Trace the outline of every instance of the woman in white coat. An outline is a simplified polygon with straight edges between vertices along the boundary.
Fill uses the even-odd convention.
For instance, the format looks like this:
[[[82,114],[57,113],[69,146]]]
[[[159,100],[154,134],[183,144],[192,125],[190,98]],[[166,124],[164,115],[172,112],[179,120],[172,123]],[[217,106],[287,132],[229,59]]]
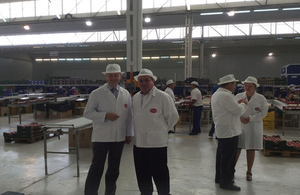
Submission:
[[[266,115],[268,111],[268,104],[266,98],[262,95],[257,93],[256,90],[259,85],[255,77],[250,76],[243,82],[245,92],[236,95],[237,102],[247,97],[248,103],[246,110],[240,118],[242,125],[242,133],[239,137],[238,149],[237,153],[236,162],[237,162],[241,152],[241,149],[246,149],[247,157],[247,166],[246,179],[251,182],[252,178],[252,168],[254,163],[255,155],[255,151],[263,149],[263,124],[262,120]]]

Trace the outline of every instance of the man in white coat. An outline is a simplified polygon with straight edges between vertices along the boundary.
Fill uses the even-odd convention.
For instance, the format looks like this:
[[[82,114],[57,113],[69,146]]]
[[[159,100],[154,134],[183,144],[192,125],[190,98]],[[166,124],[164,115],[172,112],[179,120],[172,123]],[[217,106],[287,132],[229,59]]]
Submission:
[[[132,104],[131,97],[128,91],[118,85],[121,80],[122,74],[120,66],[117,64],[108,64],[106,68],[106,72],[103,72],[105,75],[107,83],[95,90],[90,94],[89,99],[84,112],[84,117],[93,121],[92,141],[93,145],[93,156],[92,163],[89,170],[85,185],[85,195],[97,195],[100,182],[104,170],[104,166],[107,154],[108,154],[108,166],[105,177],[105,195],[115,195],[116,187],[116,181],[119,175],[119,167],[124,144],[125,143],[129,144],[133,135],[132,110]]]
[[[212,110],[213,120],[215,124],[215,132],[218,139],[218,145],[216,157],[216,167],[215,182],[220,184],[220,188],[231,190],[235,190],[237,191],[241,188],[232,183],[234,176],[234,170],[237,150],[238,148],[238,138],[241,133],[240,117],[246,109],[247,99],[242,99],[239,104],[232,93],[235,90],[237,81],[232,74],[219,78],[220,82],[217,84],[221,86],[214,94],[211,99],[211,106]]]
[[[157,89],[154,85],[154,83],[157,78],[149,69],[142,69],[137,76],[134,77],[138,82],[141,91],[136,94],[133,98],[134,128],[135,133],[134,142],[134,160],[137,179],[138,184],[141,195],[152,195],[153,189],[152,178],[154,181],[159,195],[169,195],[170,191],[170,183],[169,172],[167,164],[167,152],[168,130],[176,124],[179,117],[174,102],[170,96],[164,92]]]
[[[167,87],[165,91],[166,93],[170,95],[170,96],[174,101],[175,103],[175,98],[174,91],[173,91],[175,87],[175,82],[171,79],[166,82]]]

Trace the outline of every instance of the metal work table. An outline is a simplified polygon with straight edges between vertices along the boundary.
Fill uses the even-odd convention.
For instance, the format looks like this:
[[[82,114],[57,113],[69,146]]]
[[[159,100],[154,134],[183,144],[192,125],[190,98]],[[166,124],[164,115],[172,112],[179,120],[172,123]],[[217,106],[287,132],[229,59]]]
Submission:
[[[48,174],[47,159],[47,154],[49,153],[64,154],[76,154],[77,170],[77,177],[79,177],[79,136],[78,138],[79,131],[88,128],[92,127],[92,121],[83,117],[75,119],[74,119],[52,124],[47,124],[49,123],[43,124],[42,130],[43,128],[44,142],[44,150],[45,168],[45,172],[46,176]],[[65,152],[49,151],[47,149],[47,139],[46,139],[49,134],[53,134],[59,136],[65,134],[71,134],[75,135],[76,145],[74,149],[75,153],[70,151],[69,147],[69,152]]]
[[[282,130],[282,135],[284,136],[285,131],[286,127],[285,125],[286,119],[286,115],[297,115],[298,117],[298,127],[288,127],[291,129],[299,129],[300,127],[300,110],[294,109],[296,110],[290,109],[292,110],[288,109],[286,109],[284,108],[289,106],[289,104],[282,102],[278,100],[273,100],[272,103],[275,107],[275,109],[282,112],[283,113]]]

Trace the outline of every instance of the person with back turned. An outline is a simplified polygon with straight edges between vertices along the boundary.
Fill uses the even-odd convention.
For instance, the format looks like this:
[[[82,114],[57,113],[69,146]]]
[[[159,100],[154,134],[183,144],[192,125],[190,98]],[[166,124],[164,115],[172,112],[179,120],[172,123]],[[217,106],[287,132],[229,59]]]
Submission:
[[[87,177],[84,191],[85,195],[97,195],[100,182],[104,169],[104,165],[106,160],[106,156],[108,156],[108,165],[105,177],[105,195],[115,195],[116,189],[116,181],[119,175],[119,167],[124,144],[125,143],[129,144],[133,135],[132,112],[132,108],[131,97],[128,91],[118,85],[121,79],[123,72],[118,64],[109,64],[106,68],[106,72],[104,72],[107,83],[95,90],[90,94],[89,99],[84,112],[84,117],[93,121],[92,141],[93,145],[93,159]]]
[[[232,190],[239,191],[241,188],[233,184],[233,180],[234,176],[236,156],[238,147],[238,142],[239,136],[242,132],[241,131],[240,117],[246,109],[247,101],[246,99],[243,99],[238,102],[236,101],[234,95],[231,93],[235,90],[237,81],[234,76],[235,75],[230,74],[218,79],[221,81],[217,84],[221,86],[214,94],[211,99],[211,104],[212,110],[213,120],[215,124],[215,132],[218,139],[218,144],[216,156],[216,165],[215,182],[219,184],[222,189]]]

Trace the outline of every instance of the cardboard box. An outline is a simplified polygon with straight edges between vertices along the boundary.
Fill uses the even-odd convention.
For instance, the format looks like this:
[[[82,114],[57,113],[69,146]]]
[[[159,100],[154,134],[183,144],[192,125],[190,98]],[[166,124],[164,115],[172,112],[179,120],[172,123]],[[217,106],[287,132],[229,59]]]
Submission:
[[[8,114],[8,107],[0,107],[0,116],[7,116]]]
[[[79,147],[88,148],[88,147],[92,147],[91,137],[92,135],[92,128],[88,128],[86,129],[80,130],[78,134],[79,142]],[[75,135],[73,134],[69,134],[69,148],[75,147],[76,146],[76,142]],[[74,129],[69,129],[69,132],[72,132],[73,130]]]
[[[72,115],[72,110],[69,110],[65,112],[60,112],[50,109],[49,110],[49,118],[51,119],[55,119],[64,118],[71,117]]]
[[[46,118],[46,112],[44,111],[35,110],[34,113],[34,117],[35,119],[42,118]]]

